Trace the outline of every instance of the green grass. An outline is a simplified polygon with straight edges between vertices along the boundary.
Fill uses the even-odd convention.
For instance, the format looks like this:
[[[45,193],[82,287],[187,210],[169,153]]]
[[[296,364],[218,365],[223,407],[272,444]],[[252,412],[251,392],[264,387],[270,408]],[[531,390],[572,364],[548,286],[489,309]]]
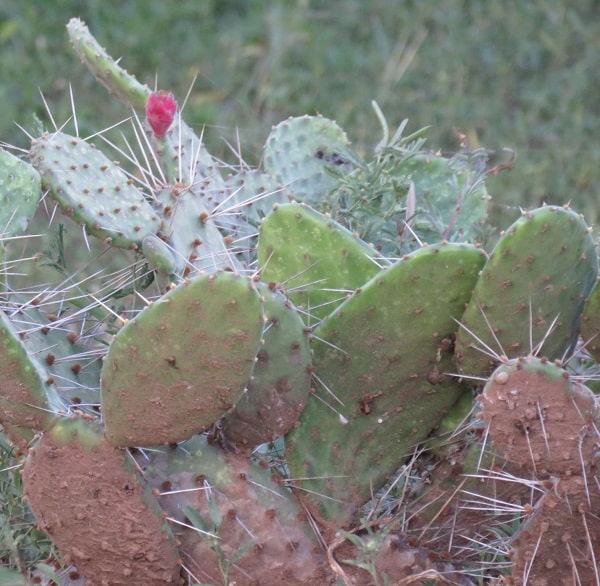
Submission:
[[[55,558],[55,552],[49,539],[43,531],[37,529],[34,517],[22,496],[21,467],[21,461],[14,454],[4,435],[0,433],[0,584],[22,584],[17,579],[17,575],[13,576],[9,573],[10,569],[17,570],[23,575],[29,575],[38,564],[45,563],[51,558]]]
[[[206,125],[205,137],[212,153],[232,158],[225,141],[236,143],[239,129],[244,157],[253,164],[260,159],[262,144],[272,124],[290,115],[319,112],[340,122],[358,148],[370,149],[380,136],[369,102],[376,99],[393,127],[408,116],[411,130],[430,125],[429,147],[453,152],[458,146],[456,128],[468,135],[472,147],[483,146],[491,150],[493,161],[508,157],[503,148],[513,149],[518,156],[515,167],[489,183],[497,206],[536,206],[542,201],[568,203],[587,213],[589,222],[596,222],[596,187],[600,178],[600,107],[593,81],[600,64],[596,40],[600,35],[600,21],[594,0],[580,0],[573,6],[558,0],[544,0],[474,3],[463,0],[375,1],[368,3],[352,0],[276,2],[206,1],[183,0],[175,4],[130,0],[117,7],[97,0],[84,3],[73,0],[44,3],[27,0],[0,9],[0,41],[4,58],[0,64],[2,113],[0,137],[8,142],[26,144],[13,121],[29,126],[33,112],[45,117],[38,88],[46,95],[58,120],[65,120],[69,111],[68,84],[73,85],[82,133],[90,134],[127,114],[122,107],[111,102],[69,51],[63,24],[73,15],[85,19],[98,39],[129,69],[150,85],[173,90],[181,101],[198,75],[186,107],[186,120],[199,126]]]

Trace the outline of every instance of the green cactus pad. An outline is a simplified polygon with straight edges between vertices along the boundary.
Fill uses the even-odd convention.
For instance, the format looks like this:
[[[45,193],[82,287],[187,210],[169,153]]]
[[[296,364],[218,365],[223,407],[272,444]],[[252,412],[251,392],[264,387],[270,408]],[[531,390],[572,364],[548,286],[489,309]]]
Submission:
[[[598,269],[598,257],[593,238],[581,217],[569,209],[550,206],[524,213],[503,235],[495,247],[474,290],[472,299],[462,318],[462,325],[457,335],[456,360],[461,372],[467,375],[478,376],[488,373],[501,356],[514,357],[534,352],[552,359],[564,357],[573,347],[578,335],[580,316],[585,301],[596,281]],[[535,350],[541,343],[541,350]]]
[[[194,574],[201,575],[206,582],[213,584],[223,583],[217,547],[222,551],[226,560],[231,561],[234,556],[239,556],[229,576],[230,584],[282,584],[298,586],[305,584],[328,583],[322,572],[327,563],[324,553],[319,551],[319,541],[307,521],[307,517],[289,490],[276,482],[270,471],[249,462],[247,457],[225,452],[207,443],[206,437],[197,436],[176,448],[150,454],[150,461],[140,460],[149,483],[162,493],[158,498],[177,532],[183,559]],[[193,525],[206,533],[192,530]]]
[[[30,154],[33,166],[39,171],[44,187],[50,190],[51,197],[57,201],[63,212],[84,225],[89,233],[119,247],[137,249],[145,236],[158,232],[160,225],[160,219],[142,194],[116,163],[110,160],[90,143],[76,137],[59,132],[45,135],[33,141]]]
[[[224,181],[220,170],[220,166],[207,151],[201,139],[195,135],[192,129],[177,115],[173,123],[165,136],[160,138],[153,136],[151,141],[158,162],[161,168],[167,183],[186,188],[193,186],[195,190],[201,192],[205,200],[214,204],[219,202],[224,192]]]
[[[91,34],[84,22],[78,18],[72,18],[67,25],[68,35],[74,49],[88,68],[107,89],[111,94],[115,95],[126,104],[138,110],[143,110],[151,90],[146,86],[137,81],[135,77],[120,67],[107,53]]]
[[[168,276],[173,275],[181,271],[183,267],[183,260],[177,258],[172,248],[163,240],[153,233],[145,237],[142,241],[142,252],[150,267],[159,273]]]
[[[126,446],[155,445],[179,441],[208,428],[238,401],[251,374],[263,327],[260,298],[251,281],[232,273],[221,273],[195,278],[172,290],[125,325],[112,342],[102,369],[102,410],[108,440],[115,445]]]
[[[280,292],[261,283],[256,283],[257,290],[262,297],[265,325],[253,372],[246,389],[232,411],[228,412],[222,420],[223,432],[228,441],[242,447],[251,448],[282,436],[290,430],[296,423],[308,397],[311,381],[310,373],[312,360],[308,337],[303,321],[293,306]]]
[[[339,169],[348,164],[343,155],[349,144],[346,134],[335,122],[321,116],[306,116],[286,119],[273,128],[266,142],[264,150],[264,170],[279,183],[289,189],[294,199],[302,202],[313,203],[321,202],[337,184],[337,179],[326,169],[331,168]]]
[[[226,209],[231,209],[240,214],[253,226],[258,226],[264,217],[268,215],[275,205],[289,202],[291,197],[290,192],[279,184],[275,179],[265,173],[255,170],[241,172],[228,178],[225,185],[228,191],[228,195],[225,205]]]
[[[0,236],[5,239],[19,234],[25,231],[37,207],[38,202],[42,194],[41,178],[38,172],[30,165],[5,150],[0,149]]]
[[[581,322],[581,336],[585,344],[586,350],[592,355],[596,362],[600,362],[600,281],[597,281],[594,286],[590,295],[586,301],[583,312]]]
[[[162,229],[169,245],[176,256],[174,260],[177,265],[183,266],[183,274],[187,275],[192,269],[197,272],[206,270],[213,272],[219,269],[241,269],[210,214],[206,206],[207,202],[202,193],[193,187],[182,189],[171,187],[164,188],[157,195],[157,201],[164,219]]]
[[[261,277],[264,282],[276,282],[284,287],[293,303],[307,311],[310,319],[321,319],[329,314],[344,300],[390,262],[378,256],[377,252],[336,222],[302,204],[284,204],[277,207],[262,223],[258,245],[258,260]]]
[[[178,116],[160,146],[165,152],[157,152],[158,156],[162,161],[167,180],[184,184],[200,183],[198,179],[203,179],[204,189],[217,190],[223,188],[223,180],[220,174],[218,165],[207,151],[201,141],[187,125]],[[128,106],[143,112],[151,90],[120,66],[93,37],[84,22],[77,18],[73,18],[68,23],[67,30],[72,46],[88,69],[108,91]]]
[[[78,342],[77,336],[67,323],[60,323],[35,307],[24,303],[11,314],[11,322],[19,331],[24,346],[29,354],[43,364],[51,378],[63,404],[68,407],[87,406],[97,406],[100,401],[99,385],[101,361],[94,353],[88,353],[89,349]]]
[[[105,441],[101,429],[83,419],[64,419],[44,435],[28,456],[23,473],[24,492],[41,528],[49,534],[54,544],[59,548],[64,562],[74,564],[89,583],[120,585],[140,584],[155,586],[179,583],[180,565],[179,553],[169,526],[161,517],[157,502],[136,474],[132,471],[125,451],[116,449]]]
[[[287,437],[289,466],[292,479],[297,478],[298,494],[314,514],[336,528],[353,521],[360,506],[376,491],[411,452],[415,445],[426,437],[462,393],[457,379],[446,374],[455,371],[451,361],[456,323],[454,319],[462,314],[485,258],[483,251],[469,245],[441,244],[420,249],[374,277],[314,331],[314,370],[318,384],[315,396],[311,396],[296,428]]]
[[[47,363],[30,351],[26,343],[26,334],[19,331],[4,312],[0,312],[0,382],[0,422],[12,442],[22,446],[33,438],[33,431],[46,431],[55,424],[61,412],[65,412],[65,406],[60,397],[53,377],[48,370]]]

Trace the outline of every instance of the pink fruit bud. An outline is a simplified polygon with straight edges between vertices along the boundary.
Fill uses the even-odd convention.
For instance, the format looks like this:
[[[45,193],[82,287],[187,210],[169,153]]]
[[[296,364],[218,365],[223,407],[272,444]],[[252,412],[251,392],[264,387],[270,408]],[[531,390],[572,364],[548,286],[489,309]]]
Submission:
[[[177,103],[172,93],[160,90],[156,92],[151,93],[146,103],[145,110],[146,118],[150,126],[157,137],[163,137],[173,121],[175,113],[177,110]]]

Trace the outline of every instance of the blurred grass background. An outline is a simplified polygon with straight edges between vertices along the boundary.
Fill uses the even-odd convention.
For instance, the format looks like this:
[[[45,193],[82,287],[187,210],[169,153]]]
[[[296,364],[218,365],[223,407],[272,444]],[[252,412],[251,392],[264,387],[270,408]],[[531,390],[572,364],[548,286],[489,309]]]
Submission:
[[[271,126],[287,116],[319,112],[340,122],[358,149],[370,149],[381,136],[370,102],[377,100],[392,127],[408,117],[410,131],[428,125],[428,147],[451,152],[458,149],[457,129],[468,136],[471,146],[489,148],[493,162],[507,158],[506,147],[515,150],[517,158],[514,168],[490,180],[489,188],[499,208],[570,202],[592,222],[597,222],[597,187],[600,177],[600,102],[598,98],[600,66],[600,5],[594,0],[542,0],[486,2],[463,0],[318,0],[180,0],[166,3],[153,0],[124,0],[117,4],[101,0],[7,1],[0,8],[0,104],[0,140],[26,147],[26,138],[13,122],[29,127],[34,113],[47,120],[39,90],[45,95],[59,124],[70,116],[69,83],[73,87],[81,133],[84,137],[128,115],[126,109],[112,100],[85,70],[67,44],[65,24],[72,15],[83,18],[99,41],[131,72],[152,87],[172,90],[181,102],[197,75],[185,112],[186,121],[204,131],[209,150],[222,158],[233,158],[225,142],[237,143],[239,132],[244,159],[256,164]]]

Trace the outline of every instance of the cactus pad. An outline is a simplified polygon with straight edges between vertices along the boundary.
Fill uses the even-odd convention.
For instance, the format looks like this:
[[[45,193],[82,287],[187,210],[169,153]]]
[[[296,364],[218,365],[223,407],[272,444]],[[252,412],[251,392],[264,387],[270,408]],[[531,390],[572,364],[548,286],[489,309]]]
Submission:
[[[244,171],[228,178],[225,184],[229,194],[226,203],[226,209],[233,208],[235,212],[241,214],[253,226],[257,227],[262,219],[270,213],[274,205],[289,202],[291,195],[289,191],[268,175],[257,170]]]
[[[246,389],[232,410],[222,419],[223,431],[228,441],[243,446],[253,448],[259,444],[271,441],[284,435],[295,425],[307,399],[310,390],[312,357],[307,333],[300,315],[282,293],[262,283],[257,283],[256,287],[261,296],[265,323],[261,338],[261,345],[257,353],[254,368]]]
[[[204,581],[213,584],[223,583],[222,564],[238,556],[229,576],[230,584],[287,584],[298,586],[305,584],[327,583],[327,579],[317,580],[326,563],[324,554],[319,552],[317,537],[307,522],[306,516],[290,491],[273,480],[269,471],[249,462],[248,458],[225,452],[207,443],[205,437],[198,436],[179,446],[177,450],[168,449],[152,455],[150,463],[141,461],[151,485],[162,492],[158,501],[174,522],[173,526],[181,545],[182,556],[193,574],[203,576]],[[221,550],[223,558],[219,560],[216,547]],[[193,524],[205,534],[193,530]],[[187,527],[178,525],[185,522]]]
[[[174,289],[141,313],[118,333],[111,345],[102,370],[102,409],[106,427],[106,436],[112,444],[124,446],[155,445],[179,441],[208,428],[236,403],[250,377],[262,330],[260,297],[250,281],[231,272],[197,277]]]
[[[457,334],[456,357],[461,373],[477,376],[489,372],[500,356],[514,357],[535,352],[552,359],[561,358],[572,349],[579,331],[579,319],[585,301],[595,283],[598,270],[598,257],[593,239],[581,217],[569,209],[549,206],[524,213],[499,240],[483,270],[462,320],[464,326]],[[484,345],[490,349],[484,352]]]
[[[480,398],[483,419],[488,426],[494,446],[501,451],[507,460],[522,467],[538,478],[562,475],[581,474],[582,456],[587,462],[592,456],[599,438],[590,426],[590,433],[583,432],[590,423],[598,419],[600,413],[593,393],[578,382],[572,381],[565,370],[542,359],[529,358],[512,360],[496,369],[486,385]]]
[[[62,403],[67,407],[74,407],[78,405],[98,405],[100,401],[99,384],[101,359],[97,356],[87,351],[91,350],[79,342],[78,337],[74,332],[74,324],[70,326],[64,322],[59,323],[36,307],[23,301],[20,305],[14,303],[18,297],[13,296],[12,300],[15,308],[10,317],[13,327],[18,331],[24,347],[30,356],[41,363],[48,373],[48,377],[52,379]]]
[[[329,172],[328,168],[339,169],[349,165],[343,155],[349,144],[346,134],[335,122],[321,116],[303,116],[285,120],[273,128],[266,142],[264,152],[264,170],[279,183],[289,189],[294,199],[305,203],[321,202],[337,184],[337,179]]]
[[[174,268],[184,267],[183,274],[187,275],[193,267],[195,271],[214,271],[227,268],[233,269],[238,268],[236,260],[214,222],[206,206],[207,202],[202,193],[198,193],[196,187],[185,188],[167,187],[158,192],[157,201],[164,219],[162,230],[175,256],[173,263]]]
[[[4,312],[0,312],[0,382],[0,422],[13,443],[22,446],[33,438],[33,431],[45,431],[55,424],[59,413],[65,411],[65,405],[60,398],[54,379],[48,370],[47,364],[40,356],[36,356],[27,345],[27,334],[19,331]]]
[[[600,524],[595,513],[600,505],[600,494],[596,477],[600,414],[594,394],[578,381],[571,379],[567,371],[543,359],[530,358],[512,360],[498,367],[486,385],[480,398],[483,417],[495,447],[502,452],[512,467],[535,479],[542,493],[524,519],[522,525],[512,539],[512,577],[515,585],[540,584],[570,584],[574,583],[591,584],[598,582],[597,556]],[[533,486],[524,480],[524,487]]]
[[[314,332],[314,370],[318,384],[316,396],[311,396],[296,428],[287,437],[291,478],[303,478],[297,482],[299,495],[316,516],[335,526],[341,526],[352,521],[362,503],[370,497],[410,453],[415,445],[426,437],[458,398],[462,391],[455,378],[446,374],[453,371],[451,360],[456,323],[452,320],[462,313],[486,256],[479,249],[466,245],[445,244],[420,249],[374,277],[324,321]]]
[[[124,70],[111,58],[91,34],[88,28],[83,21],[77,18],[72,18],[67,25],[67,31],[73,47],[82,61],[111,94],[115,95],[125,103],[136,109],[142,110],[151,92],[148,87],[138,82],[135,77]]]
[[[4,150],[0,149],[0,236],[4,238],[13,236],[25,231],[37,207],[38,202],[42,194],[41,178],[38,172],[30,165]]]
[[[155,233],[160,229],[160,220],[150,204],[116,163],[110,160],[90,143],[79,138],[57,132],[52,134],[45,134],[33,142],[30,154],[32,163],[41,175],[43,186],[50,189],[50,194],[58,203],[64,213],[76,221],[84,224],[88,232],[117,247],[137,249],[145,236]]]
[[[321,319],[333,311],[339,304],[390,262],[380,258],[377,252],[336,222],[302,204],[284,204],[279,206],[264,220],[259,237],[258,256],[261,278],[266,282],[276,282],[285,288],[294,304],[303,308],[311,318]]]
[[[64,419],[44,435],[28,456],[23,473],[25,494],[39,524],[50,536],[55,545],[59,548],[65,562],[74,564],[90,584],[97,583],[120,585],[142,584],[152,586],[179,583],[180,563],[178,551],[168,525],[160,516],[160,511],[149,489],[145,489],[136,474],[127,468],[126,453],[109,445],[103,437],[101,429],[83,419]]]

